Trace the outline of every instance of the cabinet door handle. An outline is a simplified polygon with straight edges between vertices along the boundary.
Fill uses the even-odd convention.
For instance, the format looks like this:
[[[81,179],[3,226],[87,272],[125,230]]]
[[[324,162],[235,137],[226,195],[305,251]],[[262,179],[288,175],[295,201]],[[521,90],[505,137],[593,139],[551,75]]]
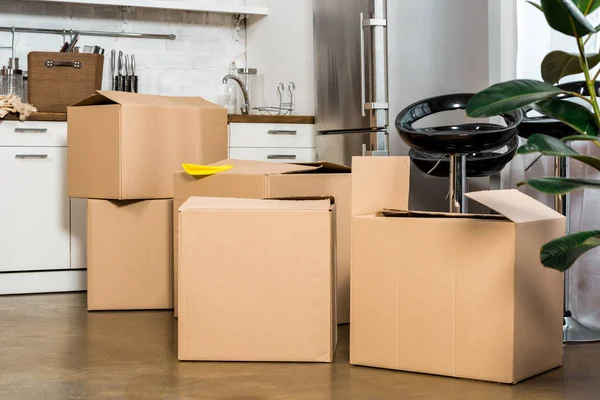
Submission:
[[[45,154],[16,154],[15,157],[17,159],[47,159],[49,155]]]
[[[297,133],[297,131],[293,130],[268,130],[268,134],[271,135],[296,135]]]
[[[296,155],[292,155],[274,154],[269,154],[268,156],[267,154],[267,159],[285,159],[294,160],[296,159]]]
[[[15,128],[14,132],[17,133],[47,133],[49,129],[45,128]]]

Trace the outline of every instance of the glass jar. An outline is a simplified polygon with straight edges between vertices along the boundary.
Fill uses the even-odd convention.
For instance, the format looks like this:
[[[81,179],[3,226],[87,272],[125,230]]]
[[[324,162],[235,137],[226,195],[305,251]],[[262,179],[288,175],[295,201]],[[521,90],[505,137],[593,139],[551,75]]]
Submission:
[[[238,68],[237,73],[238,77],[242,80],[248,92],[249,109],[248,110],[249,114],[258,114],[258,111],[253,109],[253,108],[265,105],[262,104],[264,95],[262,87],[262,82],[258,74],[258,70],[255,68]],[[242,98],[238,98],[238,110],[244,102],[243,96],[239,96]]]
[[[0,73],[0,95],[5,95],[14,94],[24,100],[24,84],[23,71],[18,68],[18,58],[10,58],[8,67],[3,67]]]

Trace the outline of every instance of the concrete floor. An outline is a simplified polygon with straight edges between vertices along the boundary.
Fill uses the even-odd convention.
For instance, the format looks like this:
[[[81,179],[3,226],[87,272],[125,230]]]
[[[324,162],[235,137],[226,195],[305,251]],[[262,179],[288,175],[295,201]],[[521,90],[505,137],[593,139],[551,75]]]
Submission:
[[[544,399],[595,400],[600,398],[600,344],[572,345],[565,348],[565,366],[513,386],[349,366],[348,361],[348,326],[341,327],[339,346],[334,364],[218,363],[181,363],[176,361],[175,322],[171,312],[113,312],[87,313],[85,309],[85,293],[0,297],[0,400],[130,399],[167,400],[208,399],[231,400],[322,399],[359,400],[400,399],[454,399],[458,400],[507,399]]]

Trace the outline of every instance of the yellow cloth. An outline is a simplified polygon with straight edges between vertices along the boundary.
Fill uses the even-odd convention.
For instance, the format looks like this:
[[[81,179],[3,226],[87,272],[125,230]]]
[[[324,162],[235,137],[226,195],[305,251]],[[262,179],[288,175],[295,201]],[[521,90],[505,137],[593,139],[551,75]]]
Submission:
[[[229,165],[211,166],[191,164],[181,164],[187,174],[194,176],[202,176],[211,175],[234,168],[234,165]]]

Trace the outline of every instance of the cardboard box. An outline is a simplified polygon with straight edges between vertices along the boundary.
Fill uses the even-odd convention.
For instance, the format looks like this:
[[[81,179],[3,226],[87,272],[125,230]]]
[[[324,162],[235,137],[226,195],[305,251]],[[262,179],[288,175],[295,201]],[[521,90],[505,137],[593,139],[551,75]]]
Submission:
[[[350,360],[351,364],[507,383],[513,383],[562,365],[563,274],[543,267],[539,260],[539,249],[544,243],[565,234],[565,220],[562,215],[516,190],[487,191],[470,193],[468,197],[500,213],[500,215],[469,215],[397,211],[374,214],[386,208],[395,208],[393,198],[385,200],[385,186],[374,196],[364,196],[365,190],[376,190],[362,166],[367,160],[354,161],[353,189],[352,246],[351,328]]]
[[[311,200],[265,200],[192,197],[181,206],[179,215],[180,235],[178,350],[178,360],[257,361],[290,361],[329,362],[333,360],[337,337],[337,324],[335,318],[335,207],[329,199]]]
[[[266,162],[237,160],[224,160],[215,164],[233,164],[235,168],[211,176],[201,177],[193,177],[182,171],[174,175],[174,213],[191,196],[246,198],[254,198],[258,199],[306,196],[334,196],[336,204],[337,224],[336,228],[337,242],[337,285],[338,323],[349,323],[350,259],[350,218],[351,176],[349,167],[323,162],[303,164],[286,164]],[[175,282],[177,282],[177,228],[176,223],[174,227],[175,249]],[[177,295],[174,314],[177,315]]]
[[[169,309],[173,307],[172,248],[172,200],[120,201],[96,200],[88,200],[87,264],[88,278],[88,310],[126,310],[149,309]]]
[[[155,96],[121,92],[101,91],[68,109],[68,197],[115,199],[173,198],[173,173],[181,169],[181,163],[209,164],[227,157],[228,147],[226,110],[201,98]]]

